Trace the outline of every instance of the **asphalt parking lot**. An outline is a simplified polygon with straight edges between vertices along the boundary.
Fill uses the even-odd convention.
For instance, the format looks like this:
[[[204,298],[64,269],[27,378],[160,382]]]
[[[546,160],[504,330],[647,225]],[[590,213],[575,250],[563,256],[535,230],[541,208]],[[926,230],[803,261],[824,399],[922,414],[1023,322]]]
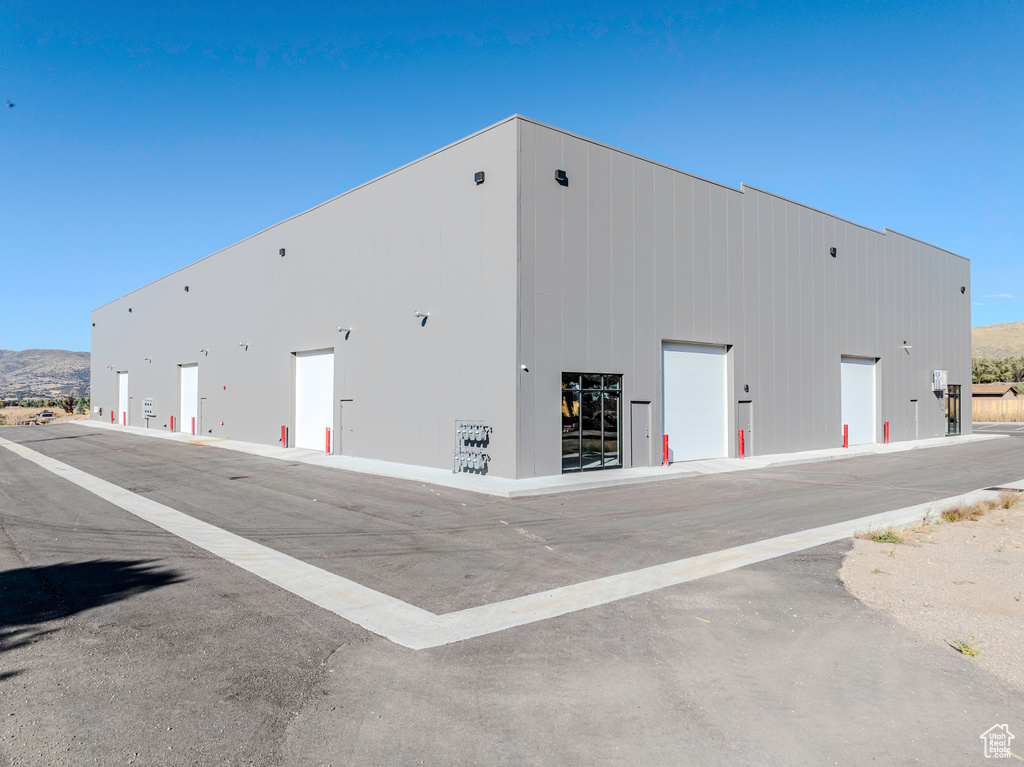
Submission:
[[[1024,423],[975,422],[972,426],[973,433],[984,434],[1000,434],[1019,438],[1024,436]]]
[[[848,595],[836,575],[848,542],[834,543],[734,571],[470,640],[417,651],[396,645],[161,530],[6,450],[0,452],[0,755],[10,764],[623,764],[966,763],[981,758],[978,735],[996,722],[1021,721],[1021,703],[999,681],[950,651],[929,647]],[[1024,442],[1004,440],[799,466],[748,475],[720,475],[548,497],[508,500],[69,425],[43,428],[4,428],[0,436],[178,511],[427,610],[451,612],[1024,478]]]

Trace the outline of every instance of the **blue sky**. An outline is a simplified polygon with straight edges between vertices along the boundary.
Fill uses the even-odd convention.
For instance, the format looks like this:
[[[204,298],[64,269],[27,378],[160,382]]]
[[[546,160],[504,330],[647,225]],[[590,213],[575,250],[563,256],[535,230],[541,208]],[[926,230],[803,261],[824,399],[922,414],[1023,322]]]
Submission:
[[[0,110],[0,214],[3,236],[0,348],[89,348],[90,310],[154,279],[511,114],[519,113],[727,184],[748,183],[872,227],[888,227],[972,258],[973,325],[1024,320],[1023,220],[1019,182],[1024,175],[1024,2],[858,2],[719,2],[636,6],[619,3],[517,2],[509,5],[404,3],[382,9],[367,3],[10,3],[0,9],[0,98],[16,104]]]

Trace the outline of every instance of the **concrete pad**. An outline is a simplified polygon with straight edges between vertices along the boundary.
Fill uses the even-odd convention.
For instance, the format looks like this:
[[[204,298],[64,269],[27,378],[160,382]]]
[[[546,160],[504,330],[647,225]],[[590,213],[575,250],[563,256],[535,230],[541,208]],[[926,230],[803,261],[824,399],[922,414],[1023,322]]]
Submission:
[[[1004,434],[977,434],[935,438],[886,444],[872,444],[744,458],[722,458],[671,464],[667,466],[617,469],[521,479],[511,479],[453,472],[449,470],[346,456],[329,455],[317,450],[290,448],[220,438],[205,440],[189,435],[139,427],[124,426],[98,421],[70,423],[74,426],[95,427],[142,436],[221,448],[258,456],[340,469],[347,471],[418,482],[506,498],[519,498],[646,483],[712,474],[739,472],[873,455],[883,455],[919,449],[952,446],[1008,437]]]

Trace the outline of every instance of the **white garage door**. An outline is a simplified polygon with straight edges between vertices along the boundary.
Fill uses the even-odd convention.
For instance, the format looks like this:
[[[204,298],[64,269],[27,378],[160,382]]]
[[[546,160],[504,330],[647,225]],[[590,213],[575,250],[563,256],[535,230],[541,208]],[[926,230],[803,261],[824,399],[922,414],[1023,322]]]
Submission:
[[[198,365],[183,365],[179,367],[180,411],[179,431],[194,434],[199,427],[198,420]]]
[[[847,357],[841,357],[841,400],[842,424],[849,427],[849,445],[872,443],[876,442],[875,361],[870,359]]]
[[[664,432],[669,437],[669,461],[681,461],[723,457],[727,455],[727,424],[726,347],[663,343],[663,408]]]
[[[296,354],[295,381],[295,446],[322,450],[326,449],[326,429],[332,425],[333,382],[334,364],[332,351]]]
[[[118,372],[118,407],[116,419],[119,424],[128,425],[129,398],[128,391],[128,372]]]

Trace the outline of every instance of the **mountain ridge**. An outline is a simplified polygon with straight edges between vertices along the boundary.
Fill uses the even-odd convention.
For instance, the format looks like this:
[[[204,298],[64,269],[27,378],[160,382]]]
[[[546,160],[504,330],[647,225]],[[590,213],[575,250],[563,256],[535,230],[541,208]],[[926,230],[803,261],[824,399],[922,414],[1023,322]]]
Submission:
[[[84,397],[89,391],[90,377],[90,353],[55,349],[29,349],[20,351],[10,350],[0,350],[0,398],[49,398],[71,394]]]

